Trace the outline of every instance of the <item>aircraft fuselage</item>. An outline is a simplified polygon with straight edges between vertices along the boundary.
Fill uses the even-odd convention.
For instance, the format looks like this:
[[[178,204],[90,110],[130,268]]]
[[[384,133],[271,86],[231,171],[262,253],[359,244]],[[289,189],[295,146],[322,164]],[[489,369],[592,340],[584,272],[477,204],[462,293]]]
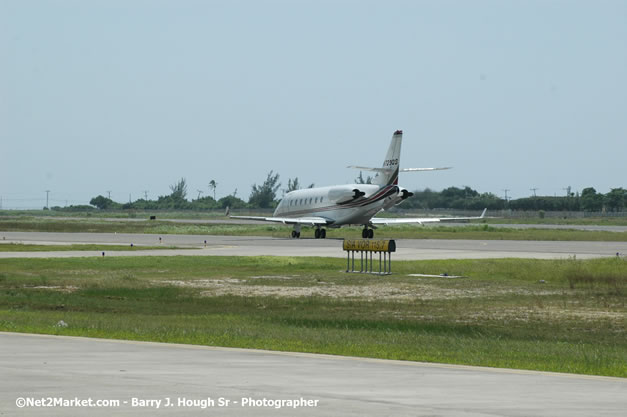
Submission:
[[[382,186],[370,184],[349,184],[298,190],[286,194],[279,204],[274,213],[274,217],[300,218],[308,216],[326,218],[330,227],[338,227],[342,225],[355,224],[361,225],[368,224],[371,218],[380,211],[397,203],[399,187],[395,185],[388,185]]]

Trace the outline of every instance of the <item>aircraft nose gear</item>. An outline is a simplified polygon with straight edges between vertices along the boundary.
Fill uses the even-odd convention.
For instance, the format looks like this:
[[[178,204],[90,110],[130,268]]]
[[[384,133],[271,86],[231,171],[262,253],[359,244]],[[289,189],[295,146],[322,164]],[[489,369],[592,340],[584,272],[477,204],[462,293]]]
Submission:
[[[374,232],[372,229],[364,228],[362,231],[362,238],[367,239],[372,239],[374,236]]]

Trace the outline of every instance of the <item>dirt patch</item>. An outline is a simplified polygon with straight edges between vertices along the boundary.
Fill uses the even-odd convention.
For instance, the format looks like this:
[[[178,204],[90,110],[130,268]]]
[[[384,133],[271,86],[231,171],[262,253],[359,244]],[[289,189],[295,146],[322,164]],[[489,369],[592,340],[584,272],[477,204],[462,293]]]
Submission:
[[[231,295],[251,297],[267,296],[280,297],[309,297],[313,296],[337,298],[356,298],[368,300],[396,300],[401,301],[470,298],[516,294],[525,295],[538,293],[525,290],[517,291],[509,289],[486,289],[482,288],[466,289],[456,289],[446,288],[425,284],[397,284],[388,282],[379,284],[359,285],[337,285],[330,283],[319,283],[315,286],[246,285],[249,279],[288,279],[293,278],[288,276],[254,276],[246,279],[230,278],[190,280],[177,280],[151,281],[156,285],[172,285],[180,287],[202,289],[200,296],[212,296]],[[549,291],[543,291],[541,295],[549,294]]]
[[[242,283],[247,281],[243,280],[234,278],[224,278],[222,279],[213,279],[191,280],[187,281],[175,280],[151,281],[154,283],[158,283],[167,284],[179,287],[194,288],[207,288],[220,287],[225,285],[229,285]]]
[[[70,293],[75,291],[79,289],[78,287],[72,286],[27,286],[23,288],[32,289],[41,289],[57,291],[66,293]]]
[[[526,322],[571,320],[591,322],[596,322],[605,320],[622,321],[627,320],[627,313],[606,311],[590,309],[572,310],[562,309],[551,306],[535,308],[524,307],[514,308],[500,308],[478,312],[468,312],[463,319],[457,321],[461,323],[474,323],[484,321],[499,321],[508,322],[513,321]]]

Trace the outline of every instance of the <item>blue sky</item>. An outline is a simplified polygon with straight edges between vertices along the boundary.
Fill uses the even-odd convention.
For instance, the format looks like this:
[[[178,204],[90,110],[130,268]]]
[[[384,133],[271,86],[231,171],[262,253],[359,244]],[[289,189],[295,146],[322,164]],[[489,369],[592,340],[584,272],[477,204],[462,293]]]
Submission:
[[[325,185],[351,182],[359,173],[345,167],[351,164],[380,166],[394,129],[404,129],[402,167],[453,166],[451,171],[403,174],[400,183],[410,189],[470,186],[482,192],[521,197],[530,195],[533,187],[542,195],[560,195],[568,185],[575,191],[591,186],[602,192],[627,185],[627,2],[623,1],[170,1],[70,1],[0,0],[0,194],[4,207],[42,207],[48,189],[52,205],[79,204],[109,190],[116,201],[168,194],[168,186],[184,176],[194,199],[198,189],[209,195],[208,181],[216,180],[218,197],[234,193],[246,200],[253,183],[260,184],[271,169],[280,174],[283,185],[296,176],[303,184]]]

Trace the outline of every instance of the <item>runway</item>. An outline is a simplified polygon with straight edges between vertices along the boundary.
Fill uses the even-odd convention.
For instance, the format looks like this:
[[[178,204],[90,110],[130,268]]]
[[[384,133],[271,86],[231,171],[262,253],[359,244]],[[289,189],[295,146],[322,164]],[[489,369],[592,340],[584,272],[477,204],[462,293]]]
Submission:
[[[600,415],[622,417],[627,406],[627,383],[625,379],[384,360],[292,353],[54,336],[0,333],[0,415],[41,416],[107,415],[126,416],[147,415],[302,416],[491,416],[535,416],[570,417]],[[107,407],[16,407],[20,398],[69,399],[115,400],[120,404]],[[281,400],[302,399],[308,404],[297,408],[274,408]],[[214,400],[214,406],[202,409],[208,398]],[[245,405],[249,398],[255,400],[258,406]]]
[[[104,250],[107,256],[209,256],[213,255],[228,256],[298,256],[345,257],[341,239],[297,239],[247,236],[171,235],[95,233],[0,232],[0,243],[14,242],[28,244],[73,244],[90,243],[104,245],[101,251],[33,252],[0,252],[0,258],[99,257]],[[627,242],[534,241],[478,240],[398,239],[397,244],[397,252],[392,255],[394,259],[408,260],[449,259],[518,258],[555,259],[574,257],[585,259],[627,254]],[[189,249],[176,249],[125,251],[107,251],[107,245],[154,245],[185,247]]]

